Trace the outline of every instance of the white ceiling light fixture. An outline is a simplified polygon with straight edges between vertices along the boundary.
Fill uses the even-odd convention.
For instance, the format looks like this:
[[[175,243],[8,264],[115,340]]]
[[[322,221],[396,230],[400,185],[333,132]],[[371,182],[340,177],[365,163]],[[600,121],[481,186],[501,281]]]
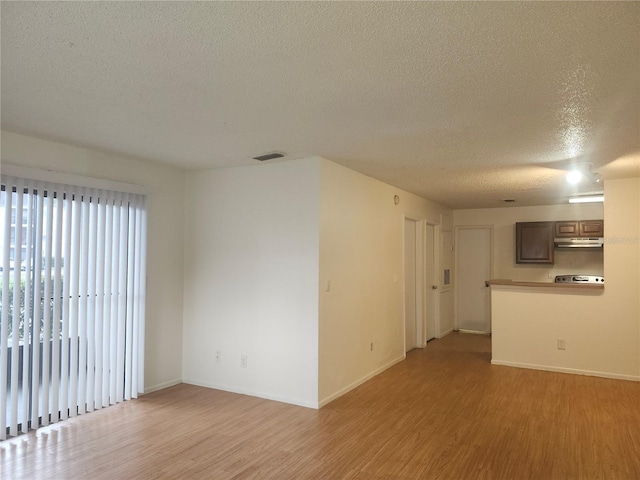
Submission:
[[[579,183],[582,180],[583,176],[581,172],[579,170],[575,169],[567,173],[566,178],[567,182],[574,185]]]
[[[591,164],[584,164],[575,166],[566,174],[566,178],[567,182],[573,185],[580,183],[584,180],[590,183],[595,184],[600,183],[601,179],[600,175],[591,171]]]
[[[569,198],[569,203],[591,203],[604,202],[604,195],[594,195],[590,196],[583,196],[573,197]]]

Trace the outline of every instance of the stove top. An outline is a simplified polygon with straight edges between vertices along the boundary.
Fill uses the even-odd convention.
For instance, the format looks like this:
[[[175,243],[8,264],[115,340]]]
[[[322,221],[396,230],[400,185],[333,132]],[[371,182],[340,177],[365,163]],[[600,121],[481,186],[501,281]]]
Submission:
[[[555,277],[555,283],[581,284],[604,284],[604,277],[592,275],[570,275],[560,275]]]

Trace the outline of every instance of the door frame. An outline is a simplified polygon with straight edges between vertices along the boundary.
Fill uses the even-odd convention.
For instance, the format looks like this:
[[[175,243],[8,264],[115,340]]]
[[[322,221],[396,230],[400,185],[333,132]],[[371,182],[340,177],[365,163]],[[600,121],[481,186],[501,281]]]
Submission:
[[[407,351],[406,333],[406,317],[407,313],[406,306],[406,298],[407,288],[405,262],[407,252],[405,248],[406,242],[406,221],[415,222],[415,333],[415,348],[421,348],[424,325],[424,306],[425,302],[424,295],[424,278],[425,274],[424,257],[424,233],[423,220],[414,218],[403,213],[402,232],[403,241],[402,245],[403,253],[402,271],[403,293],[403,317],[403,330],[404,348],[405,356]]]
[[[427,327],[427,319],[429,313],[433,316],[434,334],[434,338],[441,338],[440,315],[440,296],[443,287],[440,273],[441,269],[442,243],[441,245],[441,224],[432,222],[425,220],[423,229],[425,239],[423,249],[425,255],[424,260],[424,269],[425,275],[424,290],[425,294],[424,301],[423,333],[421,340],[422,347],[425,347],[428,341],[426,337]],[[433,227],[433,275],[432,279],[426,278],[427,272],[426,264],[427,260],[426,253],[426,232],[427,226]],[[427,297],[429,291],[432,295],[433,303],[431,307],[431,312],[427,311]],[[436,286],[436,290],[432,290],[432,286]]]
[[[427,343],[426,335],[427,327],[427,289],[431,289],[431,285],[435,285],[440,289],[439,275],[441,250],[440,239],[440,223],[435,223],[424,218],[420,219],[403,213],[402,228],[402,245],[403,253],[402,272],[403,312],[402,319],[404,349],[406,353],[406,309],[405,305],[406,287],[404,261],[406,254],[405,250],[406,220],[416,222],[416,256],[416,348],[425,348]],[[426,233],[427,225],[434,226],[433,251],[433,278],[428,280],[426,269]],[[434,338],[438,338],[440,326],[438,294],[434,294],[434,299],[431,311],[434,319]]]
[[[458,300],[459,292],[458,283],[455,279],[459,278],[458,277],[459,260],[458,259],[459,231],[476,229],[489,230],[490,239],[489,264],[490,277],[493,278],[494,274],[494,225],[460,225],[454,227],[454,237],[453,241],[454,255],[454,322],[454,330],[459,331],[458,306]],[[488,312],[490,324],[491,326],[491,302],[489,298],[488,307]]]

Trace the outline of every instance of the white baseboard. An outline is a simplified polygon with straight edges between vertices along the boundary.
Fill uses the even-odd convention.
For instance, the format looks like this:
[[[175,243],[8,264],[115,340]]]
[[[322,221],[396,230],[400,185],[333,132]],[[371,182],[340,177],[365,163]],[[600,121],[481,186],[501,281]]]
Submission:
[[[182,383],[182,379],[178,378],[179,379],[174,379],[163,383],[148,387],[145,387],[143,395],[167,388],[178,384]]]
[[[440,333],[441,334],[436,337],[437,338],[439,339],[442,338],[453,332],[455,330],[452,328]]]
[[[472,334],[484,335],[488,335],[492,332],[484,331],[471,330],[463,329],[459,329],[458,331],[461,333]]]
[[[331,395],[323,399],[319,403],[319,408],[320,408],[364,383],[368,380],[381,373],[385,370],[402,361],[406,359],[406,354],[402,356],[397,358],[377,369],[369,373],[357,380],[348,385]]]
[[[210,388],[227,392],[251,396],[284,403],[315,409],[319,408],[318,404],[312,402],[264,393],[221,384],[189,378],[183,378],[182,383]]]
[[[492,365],[507,366],[512,367],[547,371],[580,375],[592,376],[604,378],[613,379],[632,381],[640,381],[640,376],[594,371],[551,366],[521,363],[496,360],[492,359],[491,362]]]

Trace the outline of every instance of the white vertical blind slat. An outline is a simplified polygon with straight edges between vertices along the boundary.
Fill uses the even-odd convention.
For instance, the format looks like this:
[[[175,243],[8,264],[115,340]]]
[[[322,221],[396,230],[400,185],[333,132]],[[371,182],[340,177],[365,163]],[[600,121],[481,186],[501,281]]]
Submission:
[[[116,351],[116,402],[120,402],[124,400],[124,376],[125,354],[125,331],[126,323],[127,259],[128,254],[127,249],[128,244],[126,236],[122,233],[128,229],[128,194],[122,194],[120,200],[120,236],[118,278],[118,303]]]
[[[60,364],[62,337],[62,324],[61,320],[62,314],[63,284],[62,274],[63,230],[64,225],[63,218],[64,199],[62,191],[58,191],[54,200],[54,208],[55,224],[53,239],[55,246],[55,250],[53,258],[55,262],[54,271],[54,293],[53,297],[54,311],[52,322],[52,337],[51,384],[50,409],[51,423],[56,423],[60,418],[59,412],[60,374]]]
[[[115,197],[109,194],[107,198],[106,219],[106,232],[105,239],[106,243],[105,250],[105,284],[103,338],[103,388],[102,406],[106,407],[110,405],[111,377],[110,373],[111,369],[111,331],[112,329],[111,314],[113,299],[113,257],[115,253],[113,246],[114,214]]]
[[[90,202],[88,210],[88,218],[89,224],[88,233],[87,270],[87,289],[86,328],[86,380],[84,390],[86,410],[90,412],[94,410],[95,376],[95,347],[96,341],[95,332],[96,310],[96,275],[97,213],[97,193],[94,191],[90,191]]]
[[[34,219],[33,217],[34,209],[32,203],[32,197],[30,182],[27,182],[23,194],[23,206],[27,213],[27,221],[26,232],[23,226],[23,233],[27,233],[22,243],[26,246],[23,259],[24,271],[23,278],[24,286],[22,314],[22,331],[23,337],[22,346],[22,363],[21,370],[22,378],[20,384],[22,388],[19,392],[20,404],[18,420],[21,433],[27,433],[29,426],[29,385],[29,371],[32,366],[33,349],[32,334],[32,323],[31,319],[32,307],[32,279],[31,275],[32,271],[32,252],[33,244],[32,240]],[[23,216],[21,213],[20,218],[22,224]],[[17,223],[18,214],[16,220]]]
[[[42,386],[40,399],[41,423],[44,426],[49,425],[49,415],[52,410],[50,399],[50,377],[49,372],[52,365],[50,361],[52,349],[52,345],[57,339],[57,333],[53,328],[52,310],[51,306],[56,303],[53,297],[52,279],[52,263],[54,239],[54,206],[53,191],[48,188],[44,203],[46,212],[46,224],[44,238],[45,242],[44,253],[44,285],[43,332],[42,371]]]
[[[42,325],[40,320],[42,317],[44,308],[46,305],[42,298],[44,278],[42,274],[42,254],[44,235],[44,195],[40,191],[35,199],[36,205],[35,234],[34,232],[35,246],[35,256],[33,262],[34,266],[33,311],[33,335],[32,344],[33,354],[32,358],[31,387],[31,426],[35,429],[38,425],[38,418],[40,415],[39,407],[40,403],[40,378],[41,373],[40,366],[41,361],[40,350],[40,345],[44,346],[44,339],[40,332]]]
[[[35,233],[34,236],[35,243],[34,250],[35,254],[34,261],[34,313],[33,315],[32,362],[33,367],[30,390],[31,394],[31,413],[30,420],[32,428],[37,428],[40,414],[39,407],[40,390],[39,386],[42,375],[41,365],[42,361],[40,354],[41,350],[40,346],[44,340],[44,336],[41,332],[43,311],[47,304],[42,298],[44,276],[42,271],[43,265],[43,249],[44,195],[41,189],[35,199],[36,205]]]
[[[112,266],[111,279],[111,317],[109,337],[110,341],[109,348],[109,358],[110,362],[109,375],[109,404],[116,404],[117,364],[117,342],[118,334],[117,330],[119,318],[118,306],[119,284],[119,273],[120,243],[119,239],[120,235],[120,214],[121,194],[117,194],[114,200],[113,213],[113,224],[112,249],[111,262]]]
[[[68,419],[69,413],[69,383],[70,343],[71,299],[72,295],[71,286],[71,282],[73,275],[72,245],[73,239],[73,227],[72,227],[74,216],[72,194],[71,192],[65,192],[64,204],[66,214],[63,219],[64,223],[63,237],[64,249],[63,282],[63,304],[61,322],[61,354],[60,377],[60,420]]]
[[[21,179],[17,179],[16,183],[15,202],[16,206],[14,263],[13,278],[14,287],[13,292],[12,328],[10,385],[11,391],[10,435],[15,436],[18,430],[18,405],[19,383],[19,343],[21,299],[20,295],[22,260],[22,225],[23,191],[24,185]]]
[[[144,361],[145,344],[146,304],[146,294],[147,238],[147,216],[144,196],[141,199],[142,210],[141,215],[141,229],[140,274],[140,279],[138,305],[138,330],[139,334],[138,339],[138,354],[136,358],[138,365],[138,393],[144,393],[145,378]]]
[[[97,247],[96,270],[96,302],[95,313],[96,317],[95,338],[95,346],[96,350],[95,359],[95,395],[94,408],[98,409],[102,408],[103,370],[103,315],[106,302],[105,287],[105,233],[106,211],[106,200],[104,192],[98,202],[97,209],[98,220],[97,221]]]
[[[127,293],[125,298],[126,304],[125,343],[124,385],[124,399],[130,401],[132,392],[133,336],[133,326],[135,299],[135,264],[136,260],[135,239],[134,235],[128,235],[128,244],[127,248],[128,254],[126,257],[127,263],[126,271],[127,275],[126,286]],[[135,232],[136,216],[135,199],[129,199],[128,206],[128,232]]]
[[[8,345],[9,311],[8,307],[10,300],[10,294],[8,286],[10,281],[10,270],[8,266],[10,263],[11,211],[12,203],[11,186],[13,181],[6,183],[6,189],[1,193],[5,208],[4,212],[3,233],[3,240],[2,263],[3,267],[2,276],[2,303],[3,307],[0,319],[0,367],[0,409],[0,440],[7,439],[7,434],[5,426],[7,425],[7,394],[8,372],[4,366],[8,364]]]
[[[80,194],[72,195],[71,248],[71,259],[69,299],[69,363],[68,374],[69,378],[68,393],[68,403],[69,417],[77,417],[78,368],[78,347],[79,343],[78,334],[78,318],[80,298],[80,258],[81,246],[80,235],[81,209]]]
[[[82,237],[81,235],[79,290],[78,329],[78,357],[77,376],[78,380],[77,395],[77,406],[78,414],[82,414],[86,412],[86,396],[87,358],[87,330],[89,321],[88,314],[89,252],[89,242],[91,227],[89,223],[90,205],[90,195],[88,189],[83,189],[82,194],[81,212],[82,214],[81,227]]]

